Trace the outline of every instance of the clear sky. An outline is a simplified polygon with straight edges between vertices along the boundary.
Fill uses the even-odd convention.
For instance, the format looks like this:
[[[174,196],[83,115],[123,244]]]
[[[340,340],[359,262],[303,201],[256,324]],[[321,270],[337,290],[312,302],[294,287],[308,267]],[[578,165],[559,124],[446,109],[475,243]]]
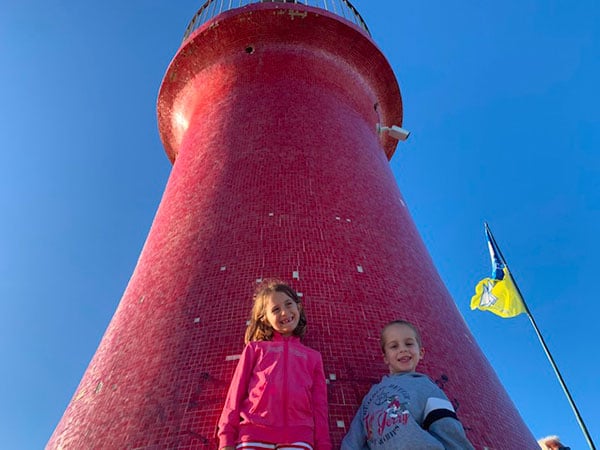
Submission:
[[[404,126],[413,133],[407,142],[400,144],[391,166],[408,206],[437,267],[470,328],[534,436],[557,434],[575,450],[588,447],[526,315],[509,320],[468,308],[475,283],[491,272],[482,223],[488,221],[595,441],[600,445],[600,357],[596,347],[599,314],[597,293],[600,216],[600,1],[539,0],[406,2],[398,0],[354,0],[398,77],[405,108]],[[143,0],[85,2],[72,0],[0,0],[0,308],[0,449],[38,449],[44,446],[70,400],[116,308],[135,265],[168,178],[170,166],[157,133],[155,102],[162,77],[179,44],[187,23],[200,6],[201,1]]]

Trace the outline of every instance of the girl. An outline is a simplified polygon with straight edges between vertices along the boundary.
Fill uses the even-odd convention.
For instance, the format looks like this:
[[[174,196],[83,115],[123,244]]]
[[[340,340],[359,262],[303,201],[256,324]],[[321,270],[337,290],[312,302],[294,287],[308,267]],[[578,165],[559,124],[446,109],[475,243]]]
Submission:
[[[321,354],[303,345],[300,340],[305,331],[307,321],[297,293],[283,282],[276,280],[266,280],[257,289],[249,323],[245,336],[245,346],[232,379],[218,426],[219,448],[224,450],[241,449],[278,449],[331,450],[328,426],[327,392]]]

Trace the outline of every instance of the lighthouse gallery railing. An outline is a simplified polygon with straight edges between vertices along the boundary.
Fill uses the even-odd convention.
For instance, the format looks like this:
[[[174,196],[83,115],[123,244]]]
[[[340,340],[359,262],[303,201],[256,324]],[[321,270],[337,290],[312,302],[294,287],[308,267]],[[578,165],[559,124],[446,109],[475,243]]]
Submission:
[[[206,22],[221,13],[225,11],[249,5],[255,3],[289,3],[305,5],[322,9],[335,14],[345,19],[350,21],[364,30],[370,35],[367,25],[354,6],[347,0],[207,0],[196,13],[190,22],[184,34],[183,41],[185,41],[191,34],[194,31]]]

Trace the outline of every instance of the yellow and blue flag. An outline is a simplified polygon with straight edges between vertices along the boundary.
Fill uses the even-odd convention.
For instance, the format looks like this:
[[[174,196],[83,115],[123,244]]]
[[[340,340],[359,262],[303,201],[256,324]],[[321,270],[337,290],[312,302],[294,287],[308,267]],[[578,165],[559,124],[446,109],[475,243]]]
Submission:
[[[478,283],[476,287],[476,294],[472,297],[470,306],[472,310],[477,309],[491,312],[501,317],[506,318],[514,317],[522,313],[526,313],[526,309],[522,298],[517,289],[499,250],[496,245],[486,224],[486,235],[493,269],[491,278],[485,278]]]

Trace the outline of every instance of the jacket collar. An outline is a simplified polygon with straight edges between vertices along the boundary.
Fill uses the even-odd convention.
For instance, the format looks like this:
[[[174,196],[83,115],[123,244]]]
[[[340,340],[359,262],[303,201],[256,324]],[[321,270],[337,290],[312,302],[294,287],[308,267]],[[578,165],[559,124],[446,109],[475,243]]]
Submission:
[[[272,341],[277,342],[281,342],[285,341],[292,342],[297,342],[299,341],[299,337],[294,335],[290,336],[284,336],[279,333],[275,331],[273,333],[273,337]]]

